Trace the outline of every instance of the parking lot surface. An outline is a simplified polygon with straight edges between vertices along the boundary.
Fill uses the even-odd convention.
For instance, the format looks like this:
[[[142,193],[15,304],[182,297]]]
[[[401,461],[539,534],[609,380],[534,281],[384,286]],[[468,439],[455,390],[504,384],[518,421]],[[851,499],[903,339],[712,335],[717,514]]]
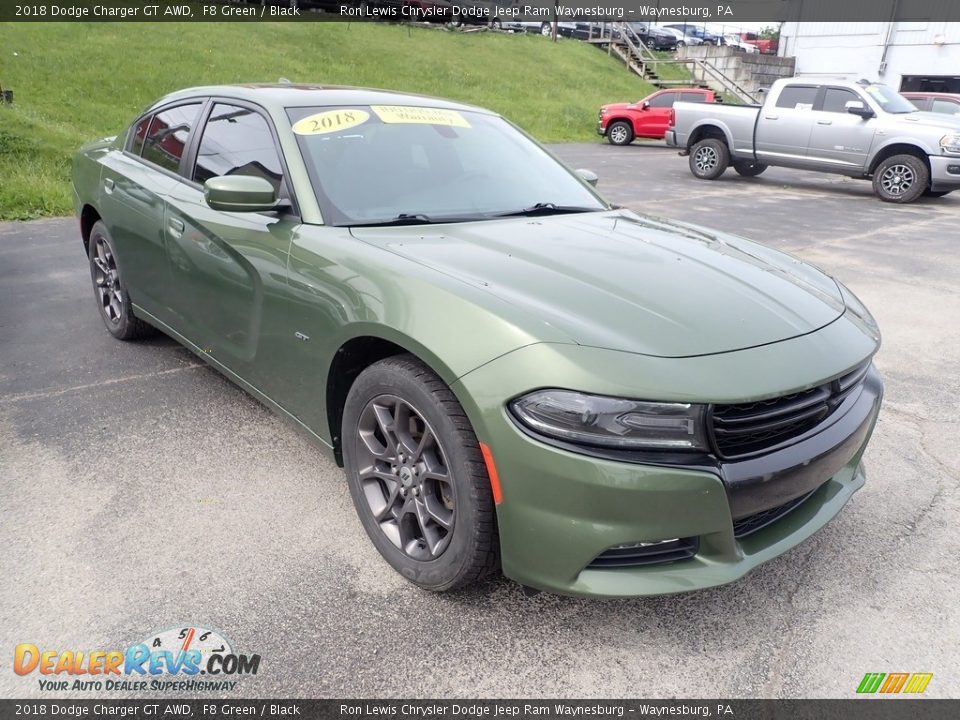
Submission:
[[[839,516],[807,543],[729,586],[679,596],[608,602],[525,594],[502,577],[455,595],[432,595],[409,585],[379,558],[356,518],[342,473],[297,431],[168,339],[122,344],[109,338],[97,313],[74,219],[0,225],[0,691],[2,697],[40,696],[36,673],[24,679],[11,672],[13,647],[24,641],[59,650],[124,648],[164,629],[192,625],[219,630],[239,652],[262,655],[258,675],[241,678],[229,697],[541,697],[797,697],[851,697],[865,672],[933,672],[926,696],[960,697],[960,524],[960,403],[960,194],[900,207],[879,203],[866,182],[776,168],[748,181],[730,172],[717,182],[696,181],[676,153],[656,144],[618,148],[598,143],[553,148],[572,167],[593,169],[609,199],[643,212],[686,220],[758,239],[811,261],[845,281],[871,308],[885,334],[877,363],[887,383],[884,409],[866,458],[868,482]]]

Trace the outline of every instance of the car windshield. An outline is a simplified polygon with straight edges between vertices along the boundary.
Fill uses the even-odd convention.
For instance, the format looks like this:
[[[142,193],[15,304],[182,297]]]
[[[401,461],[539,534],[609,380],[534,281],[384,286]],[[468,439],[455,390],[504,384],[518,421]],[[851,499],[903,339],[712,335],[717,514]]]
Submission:
[[[878,103],[885,112],[897,114],[916,112],[917,108],[908,100],[885,85],[876,83],[867,85],[864,89],[874,101]]]
[[[286,109],[326,222],[338,226],[478,221],[513,214],[543,215],[559,213],[603,211],[610,208],[588,185],[510,123],[494,115],[481,112],[421,107],[376,105],[370,106],[290,108]]]

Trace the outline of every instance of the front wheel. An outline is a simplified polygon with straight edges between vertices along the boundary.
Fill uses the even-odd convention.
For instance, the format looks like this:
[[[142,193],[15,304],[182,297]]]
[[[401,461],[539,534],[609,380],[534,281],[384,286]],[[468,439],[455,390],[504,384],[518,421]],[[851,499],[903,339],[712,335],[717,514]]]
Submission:
[[[545,37],[552,37],[552,27],[550,23],[543,23],[541,26],[541,35]]]
[[[633,129],[629,123],[621,120],[613,123],[608,127],[607,134],[608,142],[613,145],[621,146],[630,144],[634,138],[634,133]]]
[[[902,204],[913,202],[923,195],[929,184],[929,171],[924,161],[917,156],[906,154],[902,154],[889,157],[881,162],[874,171],[873,178],[873,188],[877,196],[883,201]]]
[[[393,568],[411,582],[427,590],[444,591],[462,587],[494,571],[499,566],[499,550],[492,490],[479,445],[464,411],[446,383],[412,355],[400,355],[373,364],[359,375],[348,393],[342,427],[344,461],[351,495],[362,525],[376,548]]]
[[[707,138],[696,143],[691,149],[689,160],[689,166],[693,175],[701,179],[714,180],[720,177],[726,170],[730,162],[729,149],[724,141],[714,138]]]
[[[113,241],[103,221],[97,221],[92,227],[89,240],[88,256],[92,280],[101,318],[108,332],[116,339],[125,341],[136,340],[150,335],[155,332],[154,328],[134,315],[129,295],[117,262]]]
[[[741,161],[734,161],[733,166],[736,172],[743,177],[754,177],[760,175],[766,170],[768,166],[760,163],[747,162]]]

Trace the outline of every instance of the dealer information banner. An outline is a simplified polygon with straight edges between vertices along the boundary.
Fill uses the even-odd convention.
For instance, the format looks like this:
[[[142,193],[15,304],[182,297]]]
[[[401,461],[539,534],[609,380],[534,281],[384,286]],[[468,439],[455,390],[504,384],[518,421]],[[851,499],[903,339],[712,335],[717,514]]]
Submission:
[[[16,1],[4,0],[0,9],[0,21],[42,22],[53,21],[127,21],[146,22],[169,21],[215,22],[304,21],[432,21],[441,13],[443,18],[473,20],[607,22],[629,21],[660,22],[695,22],[870,21],[960,21],[960,2],[954,0],[747,0],[703,3],[696,0],[617,0],[546,2],[542,0],[443,0],[439,2],[418,2],[411,0],[223,0],[217,2],[179,2],[167,0],[56,0]]]
[[[342,720],[361,718],[444,720],[492,720],[513,718],[555,720],[574,718],[712,718],[731,720],[791,719],[795,720],[938,720],[957,717],[960,712],[960,700],[899,700],[891,702],[864,700],[638,700],[620,701],[598,700],[508,700],[486,701],[460,700],[229,700],[204,700],[116,700],[0,701],[0,720],[11,718],[219,718],[316,718]]]

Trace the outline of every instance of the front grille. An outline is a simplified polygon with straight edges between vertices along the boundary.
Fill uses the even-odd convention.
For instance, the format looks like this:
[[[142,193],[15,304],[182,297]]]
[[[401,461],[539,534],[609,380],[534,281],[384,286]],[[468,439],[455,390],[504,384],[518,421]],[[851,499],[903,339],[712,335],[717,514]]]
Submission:
[[[675,539],[670,541],[650,544],[639,543],[619,546],[607,550],[595,558],[586,568],[590,569],[617,568],[656,565],[675,562],[688,559],[695,556],[699,548],[699,538],[689,538]]]
[[[813,494],[814,490],[779,506],[759,512],[733,522],[734,536],[738,539],[748,536],[764,528],[777,521],[798,507]]]
[[[860,388],[870,365],[866,363],[836,380],[811,389],[775,398],[748,403],[712,406],[710,417],[710,431],[715,451],[720,457],[729,459],[760,453],[801,435],[817,425],[840,405],[844,399]]]

